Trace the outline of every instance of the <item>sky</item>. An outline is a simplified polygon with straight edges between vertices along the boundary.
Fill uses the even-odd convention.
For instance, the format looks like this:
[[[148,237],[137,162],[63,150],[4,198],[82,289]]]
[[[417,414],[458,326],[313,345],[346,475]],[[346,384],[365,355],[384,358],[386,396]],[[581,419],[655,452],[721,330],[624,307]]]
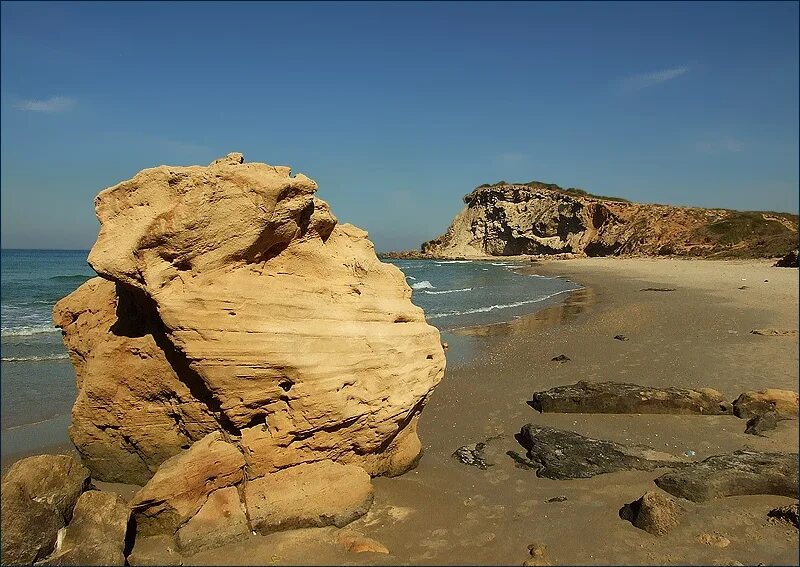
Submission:
[[[2,248],[90,248],[98,232],[92,201],[98,192],[152,166],[204,164],[235,150],[251,161],[288,166],[318,181],[318,196],[329,203],[338,218],[366,229],[379,251],[414,248],[443,232],[463,205],[462,196],[485,182],[538,180],[645,203],[798,212],[798,2],[675,3],[271,3],[1,3],[0,198]]]

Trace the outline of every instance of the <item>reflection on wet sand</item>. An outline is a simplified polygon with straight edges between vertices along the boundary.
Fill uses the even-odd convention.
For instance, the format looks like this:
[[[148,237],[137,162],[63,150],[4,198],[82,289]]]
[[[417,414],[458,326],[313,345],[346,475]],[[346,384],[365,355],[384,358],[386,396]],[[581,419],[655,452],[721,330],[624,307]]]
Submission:
[[[511,321],[479,326],[454,329],[448,332],[463,336],[480,337],[507,335],[519,332],[528,333],[545,327],[572,321],[595,302],[595,292],[587,286],[573,292],[560,304],[543,309],[532,314],[520,317]]]

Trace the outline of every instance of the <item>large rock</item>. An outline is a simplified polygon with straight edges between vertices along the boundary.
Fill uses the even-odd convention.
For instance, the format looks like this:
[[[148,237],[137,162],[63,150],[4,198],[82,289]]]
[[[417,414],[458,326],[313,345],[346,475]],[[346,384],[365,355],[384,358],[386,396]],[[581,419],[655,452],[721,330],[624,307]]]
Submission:
[[[206,167],[156,167],[102,192],[95,201],[101,229],[88,261],[104,280],[93,279],[56,305],[53,319],[62,330],[78,375],[79,396],[73,411],[72,439],[97,479],[143,483],[166,461],[213,431],[220,431],[242,444],[250,476],[257,477],[295,465],[327,459],[359,465],[371,474],[398,475],[416,464],[422,449],[415,429],[421,411],[443,374],[445,362],[438,331],[425,322],[423,311],[411,303],[411,291],[397,267],[379,262],[364,230],[338,223],[324,202],[314,197],[316,183],[302,175],[291,176],[289,168],[244,162],[241,154],[232,154]]]
[[[628,446],[609,441],[590,438],[573,432],[528,424],[523,427],[516,438],[527,451],[527,465],[536,470],[537,476],[554,479],[588,478],[596,475],[624,470],[651,470],[661,467],[672,467],[685,465],[685,461],[668,454],[654,451],[646,447]]]
[[[215,432],[192,445],[188,450],[167,460],[148,483],[134,496],[131,505],[136,520],[137,534],[145,536],[163,534],[171,535],[199,512],[212,492],[239,484],[244,478],[245,461],[241,451],[234,445],[225,441],[221,433]],[[220,524],[227,519],[220,516]]]
[[[648,491],[639,499],[624,506],[620,511],[620,516],[629,521],[636,527],[654,535],[659,536],[667,534],[680,523],[680,508],[674,500],[658,492]]]
[[[573,385],[555,387],[548,390],[534,393],[530,405],[541,412],[574,413],[647,414],[704,414],[711,415],[731,413],[731,405],[720,392],[712,389],[703,389],[659,388],[626,383],[610,382],[594,382],[580,381]]]
[[[764,494],[798,497],[798,454],[770,453],[763,453],[751,451],[737,451],[733,453],[714,456],[675,471],[669,472],[655,479],[656,485],[675,496],[698,502],[729,496]]]
[[[330,461],[299,465],[249,482],[245,486],[245,497],[253,529],[263,534],[289,529],[335,525],[340,528],[366,513],[372,503],[373,493],[369,475],[358,466],[337,464]]]
[[[798,414],[798,393],[794,391],[777,389],[768,389],[761,391],[751,391],[741,394],[733,403],[733,410],[735,415],[741,418],[746,419],[769,412],[775,412],[778,418],[796,418]]]
[[[67,527],[54,554],[36,565],[125,565],[125,550],[130,510],[127,502],[117,494],[97,491],[90,491],[82,494],[75,507],[73,519]]]
[[[11,484],[16,484],[22,486],[30,497],[55,508],[62,517],[65,523],[70,521],[73,509],[80,495],[89,488],[91,481],[89,471],[70,455],[38,455],[22,459],[12,464],[2,481],[3,488]]]
[[[48,556],[54,549],[59,531],[64,525],[64,518],[54,507],[33,498],[22,485],[11,483],[4,483],[0,492],[0,510],[1,524],[0,533],[3,565],[31,564]]]

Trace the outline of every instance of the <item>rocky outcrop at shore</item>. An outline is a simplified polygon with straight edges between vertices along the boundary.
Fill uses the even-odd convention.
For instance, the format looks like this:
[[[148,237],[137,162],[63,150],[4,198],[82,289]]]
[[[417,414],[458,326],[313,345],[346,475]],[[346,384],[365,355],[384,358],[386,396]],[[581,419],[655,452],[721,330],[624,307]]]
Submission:
[[[703,414],[708,415],[729,414],[733,411],[731,404],[726,401],[722,393],[708,388],[701,389],[659,388],[626,383],[581,381],[573,385],[555,387],[548,390],[534,393],[529,404],[539,412],[576,413],[655,414]]]
[[[421,249],[423,255],[439,257],[538,254],[550,255],[568,253],[591,256],[601,256],[626,254],[737,257],[778,257],[797,247],[798,216],[785,213],[742,212],[725,209],[706,209],[631,203],[622,199],[594,196],[582,191],[534,181],[526,184],[500,183],[480,186],[464,197],[466,207],[458,213],[447,231],[436,239],[423,243]]]
[[[240,154],[231,154],[207,166],[150,168],[99,194],[94,205],[102,228],[88,260],[98,275],[55,306],[54,321],[61,329],[77,374],[78,391],[69,435],[96,479],[146,485],[131,504],[141,534],[177,536],[179,543],[202,539],[211,507],[231,512],[230,537],[253,528],[257,486],[265,485],[296,505],[277,521],[259,519],[265,530],[300,525],[349,521],[370,506],[371,487],[349,504],[341,491],[321,490],[357,479],[368,488],[370,476],[400,474],[415,466],[422,449],[416,431],[418,417],[444,372],[445,361],[438,331],[425,322],[423,311],[411,303],[411,291],[399,269],[379,261],[365,231],[337,221],[325,203],[315,197],[316,183],[303,175],[291,175],[290,168],[245,162]],[[303,494],[293,483],[277,483],[283,476],[302,478]]]
[[[798,498],[798,453],[765,453],[743,450],[729,454],[713,456],[684,468],[664,474],[655,480],[658,487],[675,496],[696,502],[700,502],[723,497],[756,494],[771,494]]]

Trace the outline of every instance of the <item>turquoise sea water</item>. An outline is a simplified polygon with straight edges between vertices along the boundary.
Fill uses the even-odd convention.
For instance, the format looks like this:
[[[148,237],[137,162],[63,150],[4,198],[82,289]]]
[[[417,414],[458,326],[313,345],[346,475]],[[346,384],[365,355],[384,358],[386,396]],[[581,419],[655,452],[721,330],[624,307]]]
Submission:
[[[52,310],[55,303],[95,274],[86,263],[87,251],[2,250],[0,309],[2,363],[0,367],[2,446],[3,456],[68,442],[66,429],[76,394],[75,374],[58,330],[52,325]],[[508,261],[474,261],[391,260],[405,273],[407,281],[413,290],[413,301],[424,309],[429,322],[443,331],[468,326],[506,321],[553,304],[566,292],[578,288],[577,284],[558,278],[548,278],[519,274],[517,268],[523,265]],[[448,358],[456,354],[452,348]]]

